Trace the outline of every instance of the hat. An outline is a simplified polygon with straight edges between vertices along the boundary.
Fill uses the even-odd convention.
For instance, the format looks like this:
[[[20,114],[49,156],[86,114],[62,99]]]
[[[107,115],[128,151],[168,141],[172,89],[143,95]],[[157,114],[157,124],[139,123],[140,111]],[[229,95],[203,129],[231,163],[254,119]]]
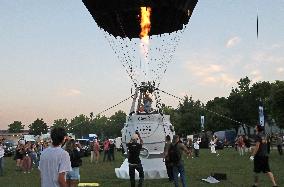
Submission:
[[[131,138],[133,140],[138,140],[139,138],[137,134],[135,133],[134,133]]]

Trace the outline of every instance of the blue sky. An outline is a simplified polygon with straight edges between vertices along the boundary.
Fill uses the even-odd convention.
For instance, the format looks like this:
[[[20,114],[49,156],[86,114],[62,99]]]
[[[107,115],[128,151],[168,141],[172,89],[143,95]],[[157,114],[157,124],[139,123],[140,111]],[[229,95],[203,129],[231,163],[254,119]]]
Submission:
[[[50,1],[38,0],[0,0],[0,7],[0,68],[0,128],[4,129],[15,120],[21,121],[27,126],[37,118],[43,118],[50,126],[55,119],[64,118],[70,119],[80,114],[89,114],[92,110],[95,114],[116,103],[130,95],[131,84],[130,80],[104,37],[103,33],[98,27],[83,4],[80,0],[54,0]],[[204,0],[200,0],[195,8],[188,27],[184,33],[165,76],[162,80],[160,88],[181,97],[187,95],[205,102],[217,96],[227,96],[240,78],[247,76],[254,81],[268,81],[283,80],[284,74],[284,0]],[[106,113],[108,116],[120,109],[124,109],[127,113],[131,103],[128,102]],[[169,105],[176,106],[179,101],[162,95],[163,101]],[[259,16],[259,39],[256,38],[256,22],[257,8]]]

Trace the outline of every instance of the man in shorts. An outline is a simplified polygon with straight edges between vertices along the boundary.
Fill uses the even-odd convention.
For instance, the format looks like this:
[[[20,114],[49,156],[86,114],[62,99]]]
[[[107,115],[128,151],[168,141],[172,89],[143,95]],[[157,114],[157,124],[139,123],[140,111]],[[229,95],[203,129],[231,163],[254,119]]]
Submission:
[[[268,159],[268,153],[267,140],[266,136],[264,132],[264,127],[257,125],[255,128],[255,129],[257,133],[255,141],[256,143],[255,147],[252,154],[250,158],[252,160],[254,160],[254,171],[255,175],[254,179],[254,183],[253,187],[257,187],[258,186],[259,178],[258,176],[260,172],[267,174],[273,184],[273,187],[276,187],[277,185],[274,178],[273,174],[270,169]]]
[[[44,150],[41,154],[40,159],[39,166],[41,177],[41,187],[66,187],[67,185],[65,178],[65,173],[72,170],[71,166],[70,157],[67,151],[63,150],[61,146],[64,142],[66,138],[67,134],[64,128],[59,127],[57,128],[53,128],[51,132],[52,146],[49,147],[45,149]]]

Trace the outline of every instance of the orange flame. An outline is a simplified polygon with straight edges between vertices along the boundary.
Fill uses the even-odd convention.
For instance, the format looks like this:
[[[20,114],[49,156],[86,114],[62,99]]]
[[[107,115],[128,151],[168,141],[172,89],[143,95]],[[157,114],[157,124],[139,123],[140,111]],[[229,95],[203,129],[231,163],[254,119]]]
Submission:
[[[148,43],[148,37],[151,27],[150,14],[151,16],[151,8],[149,7],[141,7],[141,20],[140,24],[141,28],[140,36],[141,40],[145,42],[146,43]]]

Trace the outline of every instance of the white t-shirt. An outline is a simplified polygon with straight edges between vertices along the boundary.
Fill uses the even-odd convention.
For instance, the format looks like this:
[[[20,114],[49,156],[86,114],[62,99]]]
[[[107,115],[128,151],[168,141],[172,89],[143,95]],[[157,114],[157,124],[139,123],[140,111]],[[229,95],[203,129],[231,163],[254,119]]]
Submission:
[[[194,143],[194,149],[199,149],[199,142],[198,141]]]
[[[49,147],[42,151],[40,158],[39,167],[41,175],[41,187],[59,187],[58,179],[59,173],[70,171],[72,171],[71,163],[70,161],[70,157],[68,153],[60,147]]]
[[[215,141],[213,140],[210,141],[210,146],[215,146]]]

